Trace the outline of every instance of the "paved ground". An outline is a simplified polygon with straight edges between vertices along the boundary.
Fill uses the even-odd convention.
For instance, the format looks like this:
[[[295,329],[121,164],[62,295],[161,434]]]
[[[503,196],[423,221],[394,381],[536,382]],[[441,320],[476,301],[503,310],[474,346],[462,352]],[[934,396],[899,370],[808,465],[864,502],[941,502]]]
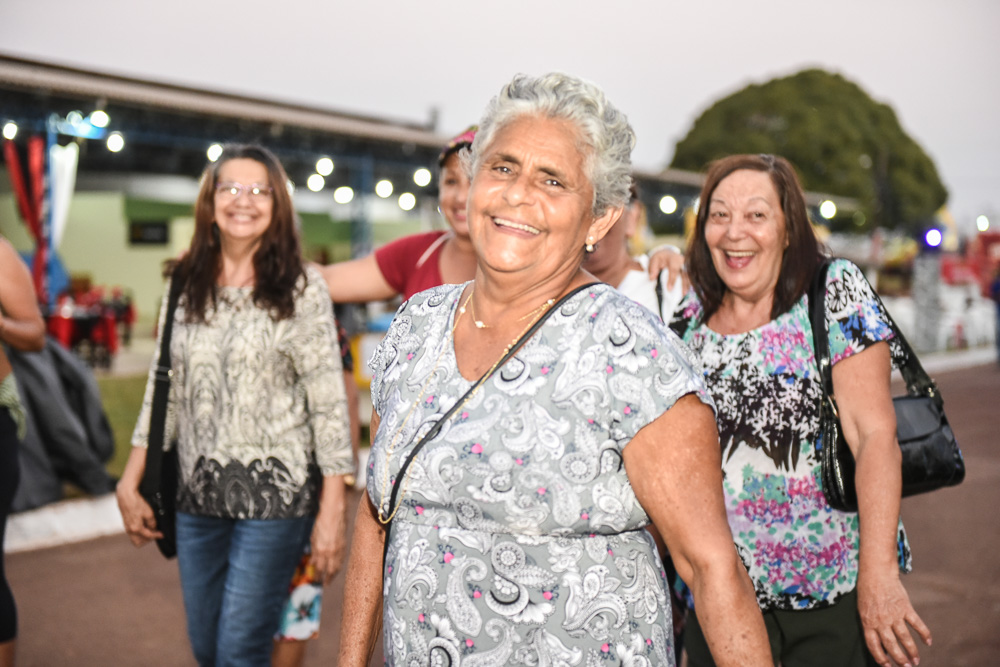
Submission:
[[[962,486],[904,500],[903,512],[915,555],[916,572],[905,579],[915,606],[934,633],[934,646],[923,651],[921,665],[1000,665],[1000,476],[997,408],[1000,404],[1000,368],[992,363],[949,371],[933,370],[947,403],[948,414],[966,456],[968,475]],[[175,562],[164,561],[152,547],[135,551],[121,534],[54,547],[22,550],[7,555],[7,573],[18,601],[21,620],[18,664],[24,667],[135,665],[192,665],[184,629],[184,619]],[[342,581],[340,577],[328,589],[324,603],[324,633],[309,649],[307,666],[332,664],[336,656]],[[926,364],[934,369],[958,365],[935,361]]]

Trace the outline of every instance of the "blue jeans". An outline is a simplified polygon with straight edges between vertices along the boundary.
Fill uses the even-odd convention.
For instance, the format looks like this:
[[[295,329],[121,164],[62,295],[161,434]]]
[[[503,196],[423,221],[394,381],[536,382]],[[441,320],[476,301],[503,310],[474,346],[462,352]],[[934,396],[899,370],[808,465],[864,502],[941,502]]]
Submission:
[[[236,520],[177,513],[178,562],[189,637],[196,660],[201,667],[254,666],[269,667],[273,636],[278,627],[292,575],[310,535],[314,517],[261,520]]]

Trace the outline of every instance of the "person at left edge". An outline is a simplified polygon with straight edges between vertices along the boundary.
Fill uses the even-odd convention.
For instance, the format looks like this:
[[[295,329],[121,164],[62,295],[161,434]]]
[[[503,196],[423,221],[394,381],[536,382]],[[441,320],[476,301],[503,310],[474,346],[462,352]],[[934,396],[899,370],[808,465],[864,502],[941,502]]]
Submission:
[[[198,665],[269,666],[273,641],[294,568],[309,540],[316,569],[329,579],[340,569],[345,546],[345,475],[353,470],[343,379],[331,303],[319,271],[303,265],[286,174],[275,156],[261,146],[226,146],[219,160],[205,169],[197,202],[195,233],[188,253],[172,267],[171,280],[186,281],[176,312],[170,353],[173,371],[166,429],[168,442],[176,437],[180,469],[177,524],[178,562],[190,641]],[[158,537],[151,509],[137,492],[145,463],[154,372],[151,368],[143,405],[132,439],[133,449],[116,492],[127,533],[137,547]]]
[[[39,309],[29,270],[8,241],[0,236],[0,545],[3,544],[6,522],[20,478],[19,445],[26,432],[26,416],[6,347],[24,351],[37,351],[43,349],[45,338],[45,324]],[[17,632],[17,616],[14,598],[6,579],[2,552],[0,552],[0,667],[10,667],[14,664]]]

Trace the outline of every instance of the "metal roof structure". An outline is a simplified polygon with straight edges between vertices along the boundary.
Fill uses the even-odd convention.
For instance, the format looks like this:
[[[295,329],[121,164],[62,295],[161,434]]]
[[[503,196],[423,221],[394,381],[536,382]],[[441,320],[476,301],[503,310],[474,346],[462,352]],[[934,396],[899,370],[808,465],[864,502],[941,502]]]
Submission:
[[[450,138],[432,125],[358,115],[264,99],[114,75],[0,55],[0,123],[14,122],[22,133],[47,133],[53,122],[65,124],[72,111],[85,118],[95,110],[104,110],[111,118],[107,130],[120,133],[126,143],[120,152],[110,152],[103,142],[76,138],[81,145],[77,189],[117,187],[124,179],[140,176],[197,178],[206,163],[206,150],[212,143],[255,142],[268,146],[282,161],[292,181],[302,186],[314,171],[318,157],[332,157],[336,169],[326,180],[326,190],[347,184],[357,192],[372,193],[375,182],[384,178],[396,183],[412,183],[413,170],[434,165],[441,146]],[[652,229],[659,233],[679,233],[683,227],[683,211],[697,198],[703,175],[669,168],[661,172],[635,171]],[[852,200],[810,193],[807,200],[813,205],[830,198],[842,209],[857,208]],[[436,180],[424,188],[410,186],[418,198],[436,198]],[[676,198],[676,212],[664,213],[658,204],[665,194]]]

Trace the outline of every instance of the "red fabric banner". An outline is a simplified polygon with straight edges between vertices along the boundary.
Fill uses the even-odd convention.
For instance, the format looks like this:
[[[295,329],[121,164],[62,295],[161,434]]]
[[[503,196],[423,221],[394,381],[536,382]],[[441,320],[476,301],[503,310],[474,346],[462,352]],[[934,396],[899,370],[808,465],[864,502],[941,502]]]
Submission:
[[[3,147],[5,160],[8,167],[8,173],[17,202],[20,213],[33,237],[37,241],[40,234],[40,227],[36,228],[37,217],[30,198],[29,198],[19,154],[13,141],[6,140]]]
[[[40,136],[31,136],[28,142],[28,163],[32,197],[36,213],[37,243],[32,269],[32,273],[36,292],[41,303],[48,303],[47,278],[48,256],[48,234],[44,223],[46,214],[45,207],[45,175],[46,141]]]
[[[16,145],[8,140],[4,142],[4,157],[8,167],[8,173],[21,215],[36,244],[36,250],[32,266],[32,273],[35,290],[41,303],[47,302],[46,276],[48,261],[48,244],[44,234],[43,217],[45,186],[45,139],[35,135],[28,140],[28,176],[30,180],[30,190],[21,162]]]

